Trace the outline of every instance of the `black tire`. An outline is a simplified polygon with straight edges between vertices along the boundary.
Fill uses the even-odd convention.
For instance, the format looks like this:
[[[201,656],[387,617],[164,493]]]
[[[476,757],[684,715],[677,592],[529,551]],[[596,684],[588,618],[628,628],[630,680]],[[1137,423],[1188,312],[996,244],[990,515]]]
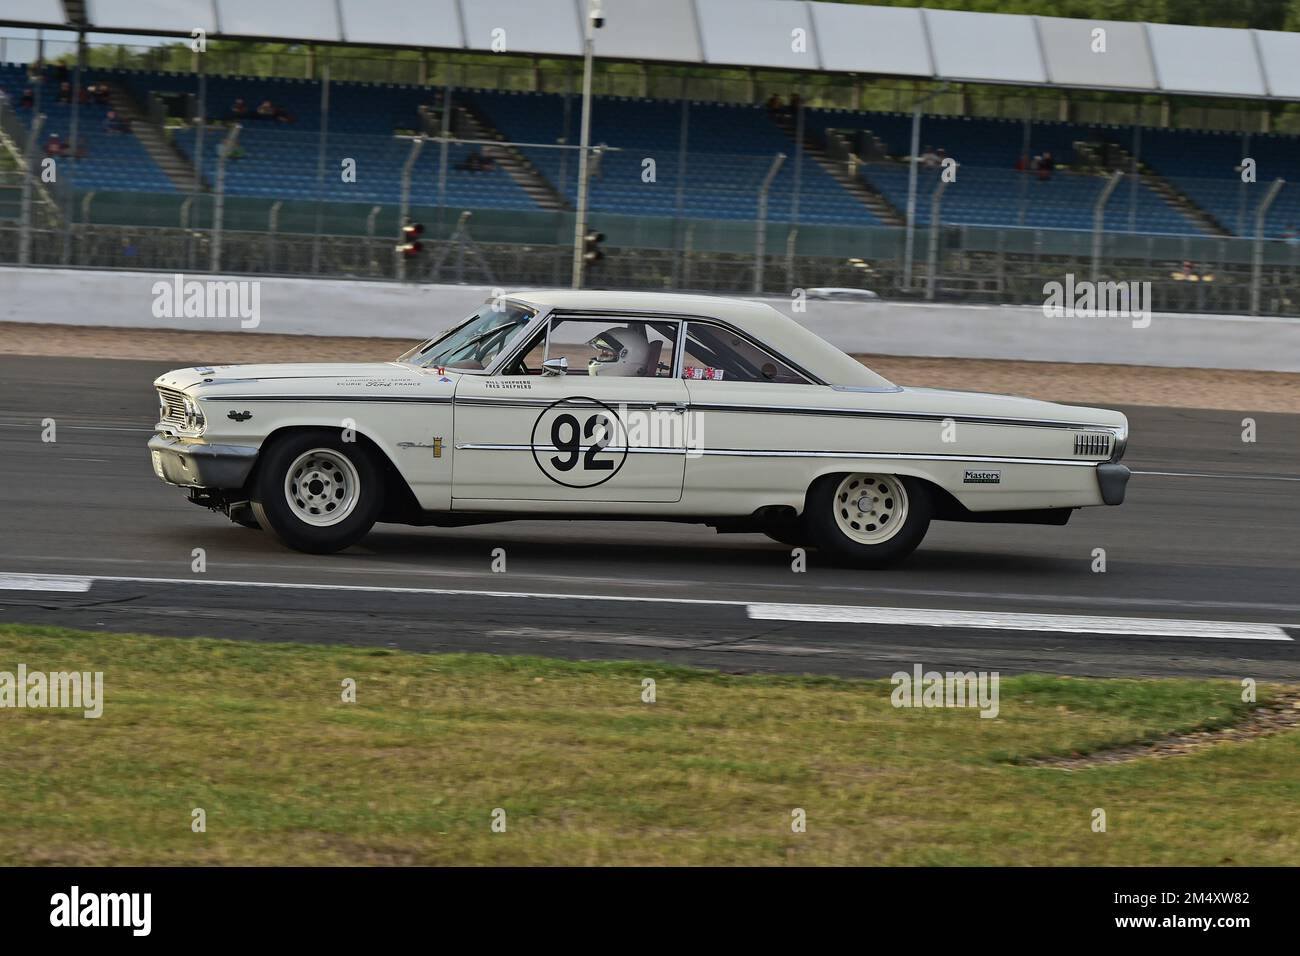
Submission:
[[[343,442],[339,431],[321,429],[290,432],[260,452],[251,505],[258,524],[289,547],[309,553],[333,553],[344,549],[364,538],[374,524],[383,506],[384,482],[379,466],[361,442]],[[292,503],[286,485],[290,467],[295,467],[300,484],[295,480],[296,493]],[[314,507],[318,520],[333,522],[319,525],[301,517]],[[345,508],[345,518],[330,517],[331,506]],[[354,494],[335,497],[336,490],[346,493],[355,481]]]
[[[787,514],[781,516],[768,519],[764,524],[761,532],[778,543],[791,547],[801,547],[807,544],[808,536],[800,516]]]
[[[238,502],[230,505],[229,516],[232,522],[242,527],[254,530],[261,530],[249,502]]]
[[[863,480],[861,488],[842,491],[841,486],[866,476],[841,473],[821,477],[810,487],[802,519],[810,542],[837,561],[857,567],[882,568],[898,564],[914,551],[926,534],[932,515],[932,498],[928,486],[920,480],[906,476],[886,475],[877,476],[901,484],[905,495],[903,516],[890,537],[877,543],[865,543],[854,539],[841,526],[838,511],[845,522],[851,522],[862,512],[857,512],[850,495],[860,493],[876,493],[894,509],[898,504],[893,495],[873,489]],[[862,519],[861,534],[876,533],[876,525],[867,524],[872,518]],[[889,511],[882,507],[882,515]]]

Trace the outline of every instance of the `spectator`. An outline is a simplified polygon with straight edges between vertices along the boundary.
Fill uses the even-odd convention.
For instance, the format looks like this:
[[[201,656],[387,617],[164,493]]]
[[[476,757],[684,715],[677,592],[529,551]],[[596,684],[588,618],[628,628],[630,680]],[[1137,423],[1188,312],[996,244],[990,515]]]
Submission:
[[[30,109],[34,108],[34,93],[32,87],[26,87],[23,92],[20,101],[20,107],[26,109]]]
[[[1055,163],[1050,151],[1045,151],[1040,158],[1038,169],[1038,178],[1042,181],[1049,180],[1055,167]]]
[[[274,119],[276,116],[276,109],[271,100],[265,99],[258,107],[256,113],[258,118],[265,119]]]
[[[97,103],[101,105],[111,105],[111,94],[110,89],[107,84],[100,82],[95,89],[95,98]]]
[[[766,109],[769,116],[774,118],[781,114],[784,105],[780,95],[774,92],[769,97],[766,102]]]
[[[920,164],[925,168],[930,169],[938,167],[940,163],[940,158],[931,145],[926,145],[923,150],[919,158]]]
[[[103,125],[104,132],[111,134],[126,133],[130,133],[130,126],[126,118],[120,116],[116,111],[110,110],[105,117]]]
[[[62,155],[67,151],[65,146],[58,133],[51,133],[48,138],[45,147],[45,154],[52,157]]]
[[[245,117],[248,112],[248,108],[246,102],[243,97],[237,97],[232,105],[230,113],[235,117],[240,118]]]
[[[60,84],[58,98],[58,102],[62,104],[70,104],[72,101],[72,95],[71,84],[65,81]]]
[[[486,157],[478,150],[474,150],[460,163],[454,168],[464,171],[476,172],[489,171],[494,167],[494,163],[490,158]]]
[[[66,63],[60,62],[56,68],[56,82],[61,84],[66,84],[69,79],[69,69]]]

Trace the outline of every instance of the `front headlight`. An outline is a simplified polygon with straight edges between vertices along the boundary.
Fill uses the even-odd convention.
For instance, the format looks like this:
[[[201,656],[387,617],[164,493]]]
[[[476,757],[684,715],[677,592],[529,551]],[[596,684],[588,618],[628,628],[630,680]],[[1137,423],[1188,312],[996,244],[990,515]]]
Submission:
[[[198,401],[185,396],[184,400],[185,420],[185,430],[200,436],[206,430],[206,420]]]

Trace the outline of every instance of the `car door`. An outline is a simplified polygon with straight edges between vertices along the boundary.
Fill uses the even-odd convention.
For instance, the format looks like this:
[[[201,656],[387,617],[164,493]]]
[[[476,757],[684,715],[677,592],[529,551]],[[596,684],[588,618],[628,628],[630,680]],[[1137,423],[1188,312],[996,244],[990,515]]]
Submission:
[[[628,502],[674,502],[681,499],[686,455],[685,410],[687,395],[685,383],[674,376],[680,328],[678,320],[626,315],[555,315],[494,375],[461,377],[455,394],[453,508],[467,511],[476,508],[529,510],[515,503],[563,503],[564,510],[579,511],[588,506],[611,512]],[[553,374],[562,359],[568,373]],[[553,369],[544,374],[543,365],[549,361]]]
[[[819,384],[774,353],[727,326],[702,319],[685,322],[679,371],[688,389],[690,445],[684,496],[691,509],[706,513],[723,513],[738,501],[780,502],[807,487],[807,459],[813,452],[864,443],[868,439],[843,426],[844,419],[818,414],[829,406],[848,404],[845,395]]]

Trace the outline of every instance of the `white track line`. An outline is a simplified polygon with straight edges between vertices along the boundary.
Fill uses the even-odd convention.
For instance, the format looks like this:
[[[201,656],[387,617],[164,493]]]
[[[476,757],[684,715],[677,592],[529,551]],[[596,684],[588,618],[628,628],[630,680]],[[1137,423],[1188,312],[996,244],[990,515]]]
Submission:
[[[757,620],[874,624],[1098,634],[1138,637],[1167,636],[1241,640],[1292,641],[1291,637],[1278,625],[1211,621],[997,612],[979,612],[942,609],[783,604],[750,604],[747,608],[748,617]]]
[[[1281,626],[1272,624],[1154,618],[1107,617],[941,609],[764,603],[744,601],[638,596],[456,589],[219,580],[201,578],[155,578],[128,576],[85,576],[30,574],[0,574],[0,589],[48,591],[87,591],[93,582],[194,586],[215,586],[294,590],[306,590],[515,599],[533,599],[744,607],[749,619],[799,622],[854,623],[1115,635],[1133,637],[1171,636],[1242,640],[1293,641]]]
[[[1300,476],[1249,475],[1239,474],[1205,473],[1172,472],[1156,471],[1142,471],[1134,470],[1131,474],[1141,476],[1186,477],[1227,480],[1255,480],[1293,482],[1300,482]]]
[[[63,592],[88,592],[92,583],[92,578],[66,575],[20,574],[0,573],[0,590]]]

